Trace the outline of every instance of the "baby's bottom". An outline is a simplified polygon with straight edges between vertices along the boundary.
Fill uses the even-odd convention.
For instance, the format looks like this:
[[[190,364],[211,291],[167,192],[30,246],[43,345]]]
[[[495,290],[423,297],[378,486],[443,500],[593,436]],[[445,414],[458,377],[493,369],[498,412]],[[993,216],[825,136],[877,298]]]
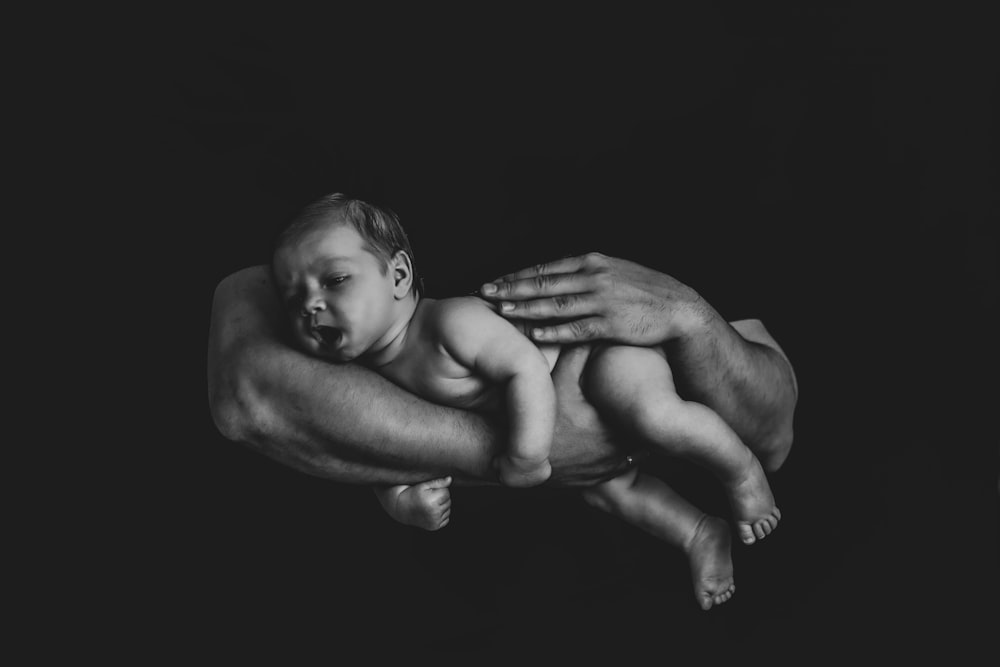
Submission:
[[[688,557],[696,600],[703,610],[730,599],[735,589],[730,546],[730,533],[727,523],[722,519],[705,514],[676,493],[663,481],[634,469],[618,477],[583,491],[583,497],[589,503],[666,542],[683,550]]]
[[[658,348],[611,345],[594,349],[584,373],[584,394],[600,411],[628,432],[635,434],[654,451],[690,460],[709,469],[724,485],[728,493],[741,539],[748,544],[771,533],[780,518],[763,469],[756,457],[717,413],[702,404],[684,400],[676,392],[671,371],[664,353]]]

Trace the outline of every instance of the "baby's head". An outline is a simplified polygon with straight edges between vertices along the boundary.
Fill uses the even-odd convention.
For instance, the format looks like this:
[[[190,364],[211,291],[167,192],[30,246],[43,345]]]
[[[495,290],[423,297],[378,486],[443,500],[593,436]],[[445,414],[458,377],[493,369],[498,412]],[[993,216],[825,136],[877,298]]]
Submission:
[[[421,292],[420,282],[413,266],[413,254],[407,237],[395,213],[337,193],[322,198],[306,207],[280,234],[276,240],[272,263],[274,281],[291,320],[296,340],[306,351],[338,361],[351,361],[383,343],[401,317],[408,317]]]

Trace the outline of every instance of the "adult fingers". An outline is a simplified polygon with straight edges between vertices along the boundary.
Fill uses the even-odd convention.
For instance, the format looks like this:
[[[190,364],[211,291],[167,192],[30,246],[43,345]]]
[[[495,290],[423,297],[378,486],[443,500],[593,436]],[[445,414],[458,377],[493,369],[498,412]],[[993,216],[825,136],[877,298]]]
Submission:
[[[498,313],[505,317],[519,319],[558,319],[579,318],[594,314],[595,310],[592,299],[582,294],[569,294],[558,296],[521,301],[502,301]]]
[[[501,280],[483,284],[480,289],[480,294],[485,298],[493,300],[521,300],[589,292],[592,284],[591,278],[587,274],[571,273],[542,274],[508,281]]]
[[[492,282],[512,281],[530,278],[540,275],[577,272],[586,266],[586,256],[577,256],[575,257],[564,258],[550,262],[539,264],[505,275]]]
[[[544,343],[575,343],[591,341],[605,338],[605,320],[595,317],[589,317],[560,324],[541,327],[534,327],[529,330],[530,339]]]

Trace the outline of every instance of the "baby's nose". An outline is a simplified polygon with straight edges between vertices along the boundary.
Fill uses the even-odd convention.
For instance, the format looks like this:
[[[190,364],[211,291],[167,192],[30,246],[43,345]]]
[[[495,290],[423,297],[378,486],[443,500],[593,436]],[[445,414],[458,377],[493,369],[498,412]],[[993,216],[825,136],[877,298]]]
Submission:
[[[319,312],[327,309],[325,303],[320,297],[317,296],[306,299],[301,315],[304,317],[308,317],[314,315]]]

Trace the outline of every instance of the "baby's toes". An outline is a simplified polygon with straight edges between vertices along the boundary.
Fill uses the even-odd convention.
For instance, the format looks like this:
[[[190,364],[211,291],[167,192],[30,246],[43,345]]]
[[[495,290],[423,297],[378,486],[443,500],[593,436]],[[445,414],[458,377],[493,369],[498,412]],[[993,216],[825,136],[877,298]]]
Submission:
[[[430,520],[427,529],[431,531],[439,530],[447,525],[450,520],[450,513],[445,513]]]
[[[753,530],[755,535],[757,539],[762,539],[766,537],[771,531],[770,525],[765,520],[761,520],[763,521],[755,522]]]
[[[742,522],[737,522],[737,530],[740,540],[745,544],[753,544],[757,538],[755,534],[755,527],[748,523]]]
[[[721,604],[729,600],[732,596],[735,590],[735,586],[730,586],[729,588],[721,593],[715,597],[715,605]]]
[[[781,515],[775,507],[775,513],[760,521],[759,524],[765,536],[768,535],[776,529]]]

